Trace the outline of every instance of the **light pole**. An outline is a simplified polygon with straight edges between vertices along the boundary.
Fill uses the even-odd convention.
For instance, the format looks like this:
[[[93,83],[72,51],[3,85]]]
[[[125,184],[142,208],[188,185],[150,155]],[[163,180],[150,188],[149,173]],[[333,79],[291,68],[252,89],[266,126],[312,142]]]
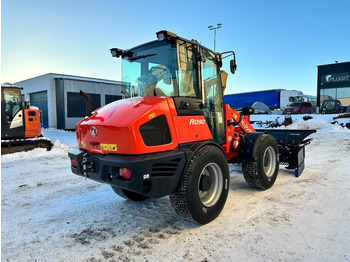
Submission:
[[[215,26],[209,25],[208,28],[210,30],[214,30],[214,51],[215,53],[216,39],[216,30],[220,28],[221,28],[222,24],[220,23],[218,23],[217,26],[213,27]]]

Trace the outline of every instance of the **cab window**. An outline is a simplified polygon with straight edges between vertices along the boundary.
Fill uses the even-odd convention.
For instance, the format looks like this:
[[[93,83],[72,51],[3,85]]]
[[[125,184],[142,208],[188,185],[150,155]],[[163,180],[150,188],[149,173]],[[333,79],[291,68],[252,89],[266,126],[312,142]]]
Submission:
[[[17,113],[21,108],[21,95],[19,90],[15,89],[6,89],[8,90],[3,90],[3,95],[5,110],[5,116],[8,121],[11,121]]]
[[[199,98],[197,65],[196,54],[196,47],[194,44],[182,41],[178,41],[178,65],[179,87],[179,96],[192,97]]]
[[[209,126],[212,132],[214,140],[218,143],[223,143],[225,140],[225,133],[223,119],[223,101],[222,92],[221,79],[218,73],[216,61],[214,54],[207,50],[203,49],[202,52],[202,64],[201,68],[202,74],[203,99],[204,107],[204,113],[207,120]]]

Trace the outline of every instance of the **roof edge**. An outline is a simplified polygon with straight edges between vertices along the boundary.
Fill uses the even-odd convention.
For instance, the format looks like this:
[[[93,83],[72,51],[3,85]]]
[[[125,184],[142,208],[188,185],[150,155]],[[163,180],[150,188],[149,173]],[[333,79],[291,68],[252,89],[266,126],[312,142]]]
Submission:
[[[122,84],[122,81],[112,80],[105,79],[99,78],[88,77],[69,75],[65,74],[53,73],[48,73],[41,75],[30,78],[15,82],[14,84],[15,84],[30,80],[37,78],[46,76],[50,76],[55,79],[57,78],[73,80],[77,80],[95,82],[105,83],[118,84]]]

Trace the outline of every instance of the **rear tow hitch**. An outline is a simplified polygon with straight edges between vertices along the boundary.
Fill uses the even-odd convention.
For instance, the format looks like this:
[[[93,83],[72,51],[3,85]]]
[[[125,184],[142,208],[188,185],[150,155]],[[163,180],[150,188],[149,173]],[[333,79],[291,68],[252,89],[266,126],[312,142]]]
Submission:
[[[88,158],[87,156],[83,156],[82,161],[82,169],[84,176],[88,177],[87,176],[87,172],[94,172],[95,170],[95,165],[94,161]]]

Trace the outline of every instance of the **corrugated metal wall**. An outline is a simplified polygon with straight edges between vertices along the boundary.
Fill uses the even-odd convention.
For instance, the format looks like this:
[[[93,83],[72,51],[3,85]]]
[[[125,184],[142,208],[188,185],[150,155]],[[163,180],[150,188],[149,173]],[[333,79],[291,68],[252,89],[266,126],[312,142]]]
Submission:
[[[102,106],[106,104],[106,95],[110,95],[121,96],[121,86],[107,83],[102,83],[98,82],[77,80],[69,79],[64,79],[64,98],[65,120],[64,118],[65,124],[65,129],[75,129],[75,125],[85,116],[79,117],[69,117],[68,115],[69,105],[68,101],[69,95],[72,95],[72,93],[79,93],[80,89],[86,93],[99,95],[100,100],[99,103],[93,102],[95,105]],[[80,100],[81,105],[79,106],[85,107],[85,100]],[[97,96],[94,96],[95,101]]]

